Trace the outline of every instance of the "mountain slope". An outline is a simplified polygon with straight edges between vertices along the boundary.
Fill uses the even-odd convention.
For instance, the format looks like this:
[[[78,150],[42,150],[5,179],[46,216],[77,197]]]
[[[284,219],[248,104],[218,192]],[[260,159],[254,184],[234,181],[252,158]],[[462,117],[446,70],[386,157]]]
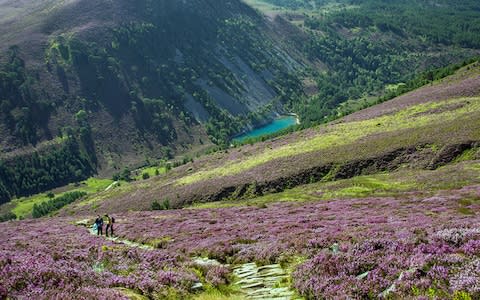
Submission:
[[[204,157],[159,177],[94,196],[70,208],[75,212],[145,210],[150,209],[152,202],[166,199],[176,208],[194,203],[234,199],[248,199],[266,194],[279,192],[300,185],[318,181],[329,181],[386,171],[392,171],[402,167],[426,169],[435,169],[454,160],[465,153],[478,156],[480,93],[480,67],[478,62],[459,70],[456,74],[382,104],[363,110],[327,125],[298,132],[270,141],[242,147]]]
[[[420,1],[408,0],[399,2],[376,0],[353,1],[349,0],[245,0],[250,4],[273,18],[290,24],[302,31],[306,37],[300,46],[304,54],[311,61],[317,62],[321,71],[314,76],[316,83],[316,94],[308,100],[308,106],[301,102],[297,105],[297,113],[302,116],[303,124],[317,124],[323,122],[325,117],[331,115],[331,110],[347,100],[367,99],[373,94],[383,91],[387,93],[399,84],[406,82],[417,73],[454,62],[479,54],[480,39],[477,33],[480,29],[480,6],[477,0],[469,0],[460,2],[442,1]]]
[[[241,131],[266,123],[280,114],[294,112],[298,114],[304,127],[309,127],[370,104],[379,96],[399,94],[411,78],[422,71],[460,61],[479,53],[477,37],[478,2],[466,1],[454,6],[444,1],[439,4],[412,1],[385,3],[379,0],[359,1],[218,1],[206,0],[186,1],[78,0],[12,1],[2,0],[0,5],[0,147],[1,201],[46,190],[96,174],[105,177],[120,173],[126,167],[134,168],[171,159],[178,154],[192,156],[216,146],[228,148],[231,138]],[[440,30],[447,22],[454,24],[445,31]],[[424,22],[424,13],[432,17],[431,22]]]
[[[184,153],[194,147],[201,149],[215,144],[226,144],[231,136],[247,127],[264,122],[285,111],[290,100],[302,93],[299,79],[293,75],[300,66],[275,39],[275,35],[262,17],[241,1],[220,2],[207,0],[183,2],[170,0],[156,1],[77,1],[2,1],[0,19],[2,50],[0,73],[0,118],[1,154],[7,167],[13,167],[20,159],[24,159],[36,151],[48,151],[61,148],[65,137],[78,143],[81,151],[88,157],[88,172],[77,168],[61,178],[72,181],[97,171],[106,176],[127,165],[139,166],[149,159],[167,159],[178,153]],[[11,194],[21,195],[29,190],[42,191],[43,187],[31,182],[32,188],[19,188],[20,194],[12,189]],[[51,187],[55,180],[47,181],[44,185]],[[68,169],[68,165],[58,166],[62,170]],[[73,176],[77,170],[81,176]]]

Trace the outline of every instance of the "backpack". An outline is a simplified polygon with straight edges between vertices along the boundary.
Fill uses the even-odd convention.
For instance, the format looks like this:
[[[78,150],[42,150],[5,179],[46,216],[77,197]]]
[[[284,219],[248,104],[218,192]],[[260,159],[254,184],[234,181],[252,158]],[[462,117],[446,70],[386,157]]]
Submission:
[[[111,217],[111,223],[115,223],[115,218],[113,217]]]

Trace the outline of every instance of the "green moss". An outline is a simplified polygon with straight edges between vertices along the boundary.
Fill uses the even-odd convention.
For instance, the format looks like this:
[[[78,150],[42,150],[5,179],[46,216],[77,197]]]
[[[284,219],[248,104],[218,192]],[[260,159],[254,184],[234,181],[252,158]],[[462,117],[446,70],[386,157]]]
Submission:
[[[173,238],[169,236],[164,236],[164,237],[153,239],[148,241],[146,244],[158,249],[161,249],[166,247],[168,243],[172,242],[173,240]]]
[[[219,290],[211,288],[207,288],[205,291],[200,294],[193,297],[193,299],[198,300],[242,300],[246,298],[242,295],[230,293],[231,294],[225,294]]]
[[[475,213],[471,208],[467,207],[459,207],[458,210],[459,213],[466,215],[475,215]]]
[[[456,300],[471,300],[473,299],[469,293],[468,292],[460,291],[456,291],[453,296],[453,299]]]
[[[459,199],[459,204],[463,206],[469,206],[473,204],[472,200],[468,199],[461,199],[460,201]]]

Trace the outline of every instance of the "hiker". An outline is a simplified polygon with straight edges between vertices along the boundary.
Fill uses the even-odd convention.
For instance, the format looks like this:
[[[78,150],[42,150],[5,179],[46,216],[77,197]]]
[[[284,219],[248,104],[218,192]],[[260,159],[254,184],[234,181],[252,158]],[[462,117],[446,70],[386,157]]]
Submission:
[[[101,218],[98,214],[96,221],[95,219],[95,223],[97,230],[97,235],[103,235],[103,218]]]
[[[114,231],[113,227],[115,222],[115,218],[113,216],[111,217],[110,218],[110,233],[111,237],[113,237]]]
[[[113,216],[112,218],[110,218],[107,213],[105,216],[106,218],[106,234],[107,238],[109,234],[109,228],[110,230],[110,236],[114,237],[113,236],[113,226],[114,220]]]

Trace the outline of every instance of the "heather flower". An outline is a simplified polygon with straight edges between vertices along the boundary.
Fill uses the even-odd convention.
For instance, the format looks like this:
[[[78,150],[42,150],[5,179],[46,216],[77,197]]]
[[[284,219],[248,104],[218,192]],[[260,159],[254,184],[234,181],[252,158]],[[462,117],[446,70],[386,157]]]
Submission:
[[[209,283],[216,287],[221,285],[225,285],[229,283],[229,278],[230,270],[228,267],[222,266],[212,266],[208,268],[208,269],[205,276],[205,280]]]
[[[448,280],[449,276],[449,268],[439,265],[435,265],[429,270],[427,275],[434,280],[439,281],[444,281]]]
[[[451,286],[454,291],[464,291],[469,293],[475,298],[480,297],[480,259],[476,259],[465,266],[451,279]]]
[[[480,240],[472,240],[474,239],[470,240],[461,247],[460,250],[467,255],[480,255]]]
[[[271,263],[296,261],[299,256],[306,259],[294,269],[292,276],[293,285],[304,298],[340,299],[375,298],[387,291],[395,298],[410,298],[427,295],[429,287],[434,287],[441,295],[452,296],[455,291],[466,291],[477,297],[478,276],[475,263],[479,258],[479,231],[470,225],[480,222],[480,216],[458,215],[458,202],[442,199],[444,213],[430,217],[426,212],[434,211],[439,202],[408,199],[373,198],[309,203],[280,203],[261,209],[254,207],[239,207],[215,209],[175,210],[164,212],[134,212],[118,216],[117,232],[124,238],[139,243],[160,239],[168,240],[162,250],[112,242],[89,234],[84,228],[68,225],[72,219],[50,219],[1,224],[0,237],[4,242],[0,248],[0,285],[11,298],[41,298],[45,294],[50,299],[64,297],[68,291],[73,299],[88,298],[89,293],[98,299],[102,293],[108,300],[120,295],[116,288],[127,288],[152,298],[170,297],[185,298],[194,284],[201,280],[193,273],[200,270],[205,283],[216,286],[228,283],[229,269],[224,266],[196,266],[193,256],[216,258],[222,263],[236,264],[250,262]],[[29,230],[18,233],[17,225],[28,226]]]
[[[6,288],[1,284],[0,285],[0,299],[6,299],[8,295],[8,292]]]
[[[437,238],[444,241],[457,246],[475,237],[476,236],[480,235],[480,228],[451,228],[449,229],[445,229],[437,232],[433,235]]]

